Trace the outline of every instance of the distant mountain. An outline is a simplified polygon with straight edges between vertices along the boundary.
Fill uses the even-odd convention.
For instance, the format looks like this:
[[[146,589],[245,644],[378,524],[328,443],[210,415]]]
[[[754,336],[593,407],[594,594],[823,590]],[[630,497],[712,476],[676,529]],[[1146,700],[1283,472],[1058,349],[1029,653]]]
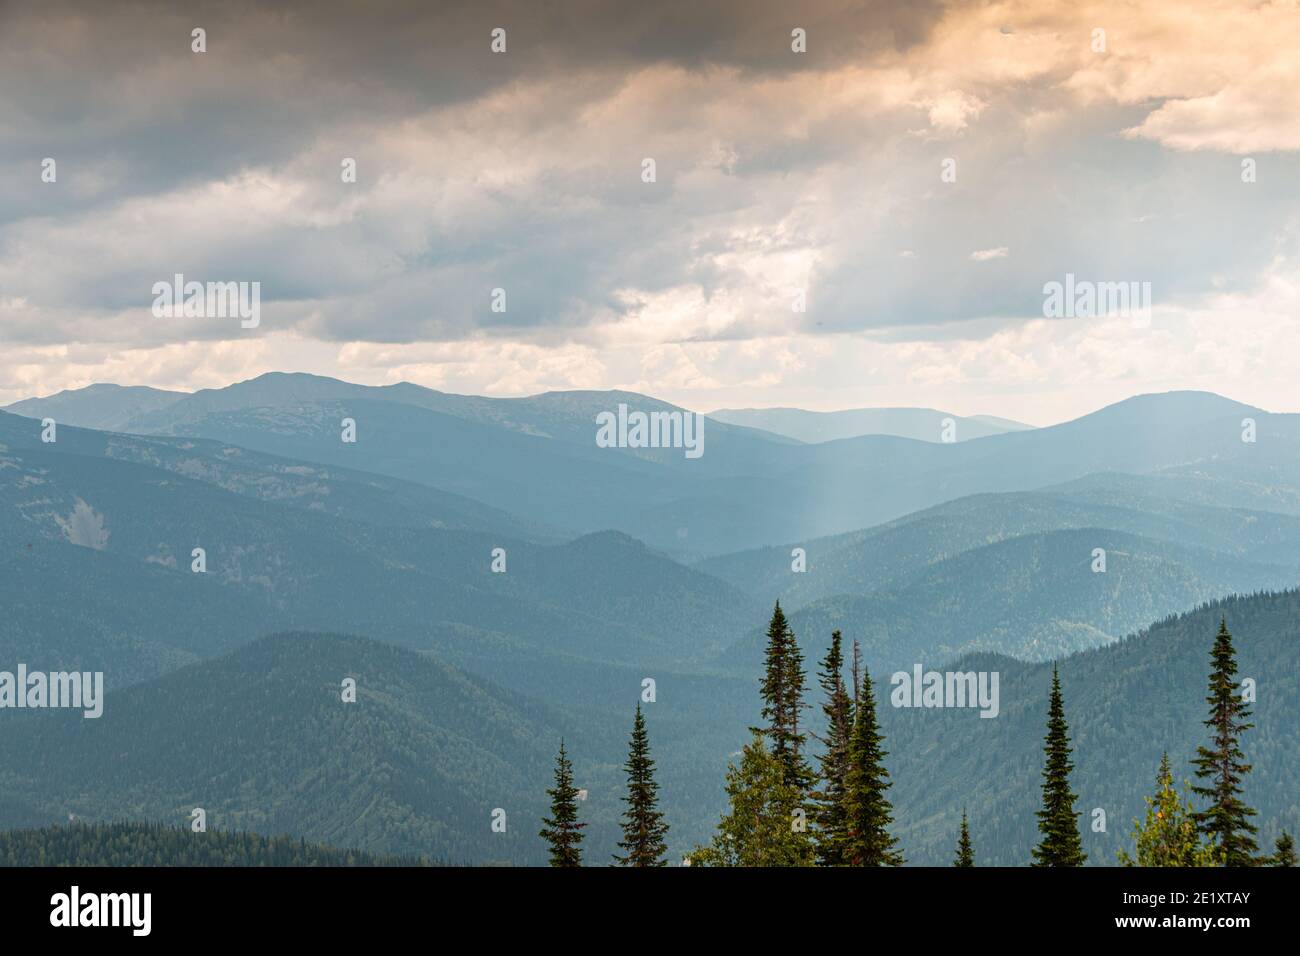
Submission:
[[[1205,392],[1140,396],[1061,425],[1006,433],[948,444],[877,435],[806,444],[754,429],[707,420],[703,455],[689,460],[682,449],[603,448],[596,445],[595,413],[629,403],[649,410],[678,411],[649,397],[617,392],[556,393],[525,399],[479,399],[402,385],[373,389],[314,376],[274,375],[188,397],[130,424],[135,431],[196,437],[341,468],[368,471],[441,489],[576,535],[615,528],[676,557],[693,558],[850,532],[972,494],[1033,490],[1106,471],[1143,475],[1166,471],[1188,485],[1220,485],[1224,501],[1261,510],[1300,510],[1300,415],[1274,415]],[[340,441],[344,417],[357,422],[357,443]],[[1245,418],[1255,420],[1256,442],[1242,442]],[[1278,507],[1260,507],[1265,488]]]
[[[11,670],[18,662],[40,671],[71,670],[103,671],[109,689],[149,679],[287,625],[291,619],[260,595],[226,586],[214,575],[184,573],[94,549],[6,535],[0,559],[0,670]]]
[[[809,636],[808,660],[823,657],[832,630],[840,628],[847,637],[860,640],[872,658],[891,668],[909,669],[914,663],[933,664],[978,650],[999,652],[1024,660],[1044,660],[1111,643],[1148,622],[1212,599],[1252,590],[1285,588],[1296,581],[1296,568],[1251,563],[1215,551],[1154,540],[1113,530],[1084,528],[1022,535],[943,558],[874,592],[822,598],[788,614],[797,634]],[[757,628],[718,661],[739,673],[747,662],[753,674],[761,667],[763,632]],[[1106,572],[1093,572],[1093,551],[1099,548],[1106,552]]]
[[[429,860],[412,856],[379,856],[350,849],[342,849],[286,836],[263,836],[255,833],[212,830],[197,833],[186,827],[141,823],[119,822],[96,824],[77,823],[39,828],[0,831],[0,867],[123,867],[146,866],[183,867],[306,866],[317,867],[364,866],[410,866],[431,865]]]
[[[54,822],[73,812],[82,820],[136,818],[184,823],[196,805],[207,810],[209,827],[283,832],[375,852],[421,853],[470,862],[543,862],[536,827],[559,734],[575,756],[578,782],[590,795],[581,805],[590,862],[597,863],[617,838],[627,714],[639,688],[632,678],[611,699],[533,683],[552,703],[502,689],[409,651],[358,638],[287,633],[109,696],[99,721],[60,711],[10,713],[0,744],[0,827]],[[1161,751],[1168,750],[1180,777],[1191,775],[1187,760],[1204,738],[1204,694],[1211,642],[1221,614],[1235,635],[1242,675],[1256,679],[1260,696],[1242,746],[1251,764],[1245,799],[1260,810],[1261,847],[1300,822],[1293,782],[1300,773],[1300,592],[1226,599],[1104,648],[1066,657],[1059,662],[1077,767],[1073,779],[1089,863],[1111,866],[1149,792]],[[932,667],[999,672],[999,715],[982,720],[974,710],[896,709],[890,705],[889,665],[869,650],[864,660],[875,681],[899,836],[909,864],[947,865],[962,807],[968,810],[979,864],[1025,865],[1034,842],[1050,667],[982,653]],[[659,702],[646,706],[675,858],[711,831],[721,807],[726,760],[742,743],[759,707],[754,682],[660,676]],[[357,678],[359,702],[346,705],[339,696],[343,676]],[[491,812],[499,807],[507,813],[507,834],[491,833]],[[1106,833],[1090,829],[1096,807],[1106,810]],[[815,634],[798,633],[808,658]],[[815,706],[808,729],[821,732]]]
[[[1018,421],[997,416],[985,415],[977,415],[969,417],[971,421],[982,423],[1006,431],[1014,431],[1025,430],[1034,427]]]
[[[64,820],[69,812],[84,820],[136,819],[187,824],[195,806],[206,810],[208,828],[283,833],[378,853],[412,853],[465,862],[544,863],[545,857],[538,831],[559,739],[563,736],[588,799],[582,805],[590,861],[599,865],[614,851],[625,780],[621,767],[644,669],[625,673],[620,687],[580,674],[586,692],[556,693],[544,673],[533,674],[533,691],[549,695],[550,704],[465,673],[424,655],[362,638],[296,633],[270,636],[228,654],[107,696],[102,718],[89,721],[70,711],[7,711],[0,741],[0,827]],[[659,702],[644,705],[677,854],[705,837],[721,805],[720,771],[749,719],[753,693],[749,682],[688,678],[652,671],[659,681]],[[346,676],[357,681],[357,702],[345,704],[340,692]],[[505,811],[506,833],[492,831],[493,813]]]
[[[40,464],[57,455],[57,464],[94,482],[98,459],[111,471],[121,461],[164,470],[184,479],[198,481],[238,495],[356,521],[404,526],[494,531],[537,540],[560,540],[556,529],[423,484],[401,481],[367,472],[286,459],[274,453],[263,454],[213,441],[113,434],[59,424],[56,442],[42,443],[40,423],[0,412],[0,459],[18,470],[7,483],[29,491],[45,484]],[[165,475],[153,476],[165,484]]]
[[[96,394],[66,394],[55,443],[42,443],[39,418],[0,414],[0,667],[103,670],[110,697],[99,721],[60,711],[6,711],[0,743],[0,827],[44,826],[67,818],[185,823],[193,806],[206,807],[211,828],[283,833],[377,853],[412,853],[473,862],[539,862],[537,825],[558,739],[575,755],[593,853],[613,852],[631,712],[643,691],[676,857],[709,833],[723,804],[725,764],[760,718],[756,678],[771,601],[779,595],[800,639],[810,677],[835,627],[862,642],[873,676],[972,655],[1005,671],[1003,716],[956,751],[932,727],[967,716],[885,713],[900,821],[913,861],[945,860],[956,801],[974,793],[984,826],[1015,863],[1026,835],[990,808],[1019,804],[999,788],[1013,781],[1035,799],[1044,669],[1010,659],[1058,659],[1083,682],[1079,744],[1129,732],[1194,747],[1209,637],[1200,618],[1174,641],[1167,620],[1139,639],[1119,640],[1151,621],[1224,595],[1292,586],[1300,569],[1300,416],[1272,414],[1203,392],[1142,396],[1061,425],[944,443],[877,434],[813,443],[709,419],[700,459],[676,449],[603,448],[594,443],[595,415],[624,403],[672,415],[681,409],[627,392],[558,392],[519,400],[456,396],[404,384],[372,389],[318,376],[275,375],[178,398],[129,393],[104,417],[125,431],[79,429],[70,416]],[[1225,603],[1251,647],[1262,694],[1294,694],[1293,593]],[[1270,712],[1261,734],[1260,799],[1283,816],[1294,811],[1271,768],[1294,769],[1272,749],[1293,742],[1296,714]],[[1112,795],[1105,762],[1079,765],[1122,813],[1148,789],[1153,768],[1120,761]],[[1194,656],[1199,671],[1185,712],[1161,694],[1181,688]],[[358,676],[362,699],[346,706],[337,695],[343,676]],[[489,828],[494,809],[507,810],[509,840]],[[807,573],[791,572],[792,548],[807,550]],[[1092,572],[1093,549],[1106,549],[1106,573]],[[343,419],[356,421],[356,443],[340,440]],[[193,548],[205,549],[206,572],[192,572]]]
[[[1158,475],[1100,474],[1039,491],[972,495],[929,508],[871,528],[840,535],[720,556],[696,563],[696,568],[760,595],[780,594],[790,610],[834,595],[861,595],[905,581],[919,570],[969,550],[1027,534],[1070,529],[1101,528],[1138,534],[1148,539],[1215,551],[1249,565],[1272,564],[1300,571],[1300,516],[1201,504],[1202,495],[1179,496],[1179,479]],[[808,560],[804,573],[792,572],[792,551],[802,547]]]
[[[7,407],[7,411],[32,417],[53,416],[57,420],[84,427],[110,427],[81,422],[103,416],[99,406],[106,396],[121,410],[111,417],[125,431],[147,434],[195,435],[186,426],[219,414],[269,408],[292,409],[314,404],[358,401],[408,405],[467,421],[528,435],[590,446],[594,442],[596,413],[616,410],[620,403],[632,410],[669,412],[685,410],[652,397],[624,391],[557,391],[519,398],[497,398],[447,393],[404,382],[386,386],[365,386],[311,374],[274,372],[218,389],[205,389],[192,393],[164,392],[150,388],[98,385],[45,398],[26,400]],[[789,439],[743,427],[718,424],[717,433],[725,444],[730,436],[742,435],[787,445]],[[682,456],[646,448],[637,453],[644,458],[672,460]]]
[[[708,414],[713,420],[756,428],[808,443],[815,443],[867,435],[887,435],[930,442],[961,441],[1012,431],[1026,430],[1033,426],[990,416],[961,417],[939,410],[920,408],[870,408],[825,412],[810,411],[794,408],[721,409]],[[945,432],[951,426],[951,438],[945,438]]]
[[[58,422],[85,428],[118,431],[128,430],[130,424],[140,417],[154,413],[186,397],[187,393],[163,390],[142,386],[125,386],[101,383],[74,390],[67,390],[45,397],[26,399],[4,407],[4,411],[17,415],[35,418],[51,417]]]
[[[757,618],[762,603],[730,585],[685,567],[622,533],[600,533],[559,545],[520,538],[533,528],[469,501],[391,479],[252,454],[231,446],[174,439],[141,438],[61,427],[56,443],[42,444],[33,421],[0,413],[0,547],[1,652],[105,670],[111,686],[122,686],[279,630],[345,628],[410,646],[449,648],[466,666],[499,667],[502,645],[552,658],[542,673],[558,670],[569,656],[650,666],[682,665],[714,656],[743,633],[736,622]],[[205,573],[192,572],[193,549],[204,549]],[[503,552],[504,573],[492,571],[494,550]],[[482,520],[487,530],[448,526]]]
[[[210,829],[282,832],[379,853],[415,853],[480,861],[536,858],[532,850],[551,753],[559,734],[545,708],[490,687],[429,659],[375,642],[298,633],[261,640],[219,660],[203,663],[109,696],[103,717],[93,721],[66,711],[6,713],[6,732],[0,740],[0,786],[10,797],[61,820],[68,812],[89,820],[140,819],[188,824],[193,807],[203,807]],[[490,830],[493,808],[504,805],[516,824],[501,835]],[[341,701],[342,681],[349,676],[357,680],[357,703]]]
[[[1115,865],[1117,848],[1132,850],[1132,821],[1144,815],[1143,797],[1151,794],[1162,751],[1168,751],[1177,784],[1194,777],[1189,760],[1207,739],[1205,699],[1210,650],[1221,618],[1225,616],[1238,653],[1239,677],[1252,677],[1260,688],[1252,719],[1256,726],[1241,737],[1245,760],[1254,766],[1246,778],[1244,799],[1258,810],[1258,845],[1267,853],[1282,829],[1300,830],[1300,802],[1294,782],[1300,778],[1300,591],[1229,598],[1163,621],[1117,644],[1061,659],[1059,667],[1076,769],[1072,777],[1084,848],[1090,865]],[[978,865],[1026,865],[1038,837],[1034,814],[1041,804],[1042,749],[1052,664],[1025,664],[1005,657],[977,654],[938,670],[999,671],[1000,713],[996,719],[981,719],[974,710],[892,708],[889,704],[888,668],[867,657],[877,689],[899,831],[910,864],[945,866],[952,861],[962,807],[966,807]],[[1093,831],[1094,808],[1105,810],[1105,832]]]

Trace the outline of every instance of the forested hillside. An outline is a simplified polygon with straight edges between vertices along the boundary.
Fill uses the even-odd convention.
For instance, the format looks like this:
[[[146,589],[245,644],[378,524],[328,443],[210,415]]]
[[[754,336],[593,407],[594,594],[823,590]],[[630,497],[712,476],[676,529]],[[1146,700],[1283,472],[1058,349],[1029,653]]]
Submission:
[[[874,593],[842,595],[818,600],[789,614],[796,633],[807,638],[809,659],[821,657],[835,628],[859,638],[871,658],[890,670],[920,661],[928,666],[976,650],[996,651],[1023,660],[1044,660],[1112,642],[1160,618],[1214,598],[1255,589],[1287,587],[1294,579],[1293,571],[1274,565],[1253,564],[1228,554],[1146,538],[1115,530],[1084,528],[1012,537],[936,561]],[[761,636],[757,629],[718,659],[720,665],[754,674],[761,660]],[[1099,570],[1095,549],[1105,550],[1105,571]]]
[[[669,809],[682,842],[701,838],[717,805],[712,767],[728,753],[733,727],[747,721],[749,682],[640,670],[619,670],[576,660],[560,681],[536,673],[515,675],[516,689],[507,690],[416,652],[361,638],[297,633],[277,635],[107,696],[102,718],[85,721],[77,711],[7,711],[0,750],[0,828],[58,821],[73,813],[80,819],[188,822],[193,808],[204,808],[210,828],[280,832],[372,852],[418,854],[475,863],[537,863],[545,859],[536,834],[552,751],[564,737],[577,755],[593,840],[613,848],[620,793],[620,767],[633,712],[645,675],[657,679],[657,702],[646,707],[656,739],[664,749],[661,765]],[[356,679],[356,703],[343,701],[343,680]],[[494,810],[506,811],[506,832],[491,830]]]
[[[448,668],[407,651],[370,641],[298,634],[258,640],[230,656],[179,670],[157,681],[108,695],[103,718],[85,721],[77,712],[10,713],[0,747],[0,779],[5,793],[56,820],[67,816],[188,823],[194,808],[205,809],[209,828],[295,834],[309,839],[385,853],[414,853],[483,861],[529,858],[531,825],[493,835],[489,829],[491,810],[498,805],[535,820],[535,808],[512,804],[539,778],[552,738],[544,708],[485,687]],[[344,702],[344,678],[356,680],[356,703]]]
[[[276,867],[409,866],[434,865],[426,858],[411,856],[375,855],[351,849],[341,849],[285,836],[268,837],[249,832],[207,831],[194,833],[190,828],[144,823],[120,822],[116,823],[85,823],[21,830],[0,831],[0,866],[139,867]]]
[[[1132,822],[1144,815],[1143,797],[1152,794],[1162,751],[1168,751],[1178,787],[1194,776],[1189,761],[1209,734],[1204,725],[1211,647],[1221,619],[1225,617],[1237,651],[1240,678],[1254,678],[1258,689],[1252,728],[1241,737],[1246,760],[1253,766],[1244,784],[1246,802],[1258,810],[1259,846],[1269,850],[1283,827],[1295,834],[1300,824],[1300,592],[1233,597],[1163,621],[1116,644],[1064,658],[1059,663],[1066,716],[1075,748],[1073,780],[1085,850],[1092,865],[1113,865],[1118,848],[1132,849]],[[1037,836],[1034,813],[1040,804],[1043,736],[1052,664],[1025,664],[1005,657],[975,654],[942,669],[1000,672],[1001,711],[997,719],[982,719],[972,710],[881,708],[900,836],[913,863],[949,863],[962,807],[966,807],[980,864],[1025,865]],[[1094,807],[1106,812],[1106,832],[1091,831]],[[880,688],[879,699],[888,701],[888,683]]]

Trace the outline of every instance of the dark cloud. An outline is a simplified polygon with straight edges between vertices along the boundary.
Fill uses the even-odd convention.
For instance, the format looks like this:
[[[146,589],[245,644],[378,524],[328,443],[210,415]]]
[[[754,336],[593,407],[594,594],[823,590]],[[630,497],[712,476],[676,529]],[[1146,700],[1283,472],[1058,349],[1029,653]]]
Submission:
[[[148,307],[151,283],[172,276],[262,281],[267,328],[295,327],[320,339],[401,342],[545,333],[577,336],[685,285],[700,290],[699,327],[675,333],[688,338],[741,338],[775,330],[825,332],[914,326],[933,339],[964,332],[944,325],[1040,314],[1043,284],[1071,272],[1103,281],[1150,281],[1159,300],[1248,287],[1295,215],[1281,159],[1246,192],[1231,157],[1178,153],[1120,136],[1149,110],[1099,97],[1083,108],[1050,72],[964,90],[933,63],[938,85],[876,90],[876,75],[851,76],[922,46],[946,9],[937,3],[631,2],[119,3],[10,0],[0,8],[0,299],[23,299],[29,311],[0,318],[0,337],[20,342],[123,341],[146,345],[175,340],[180,326],[99,322]],[[955,95],[979,114],[936,123],[928,115],[927,95]],[[338,185],[339,156],[356,157],[362,178],[353,188]],[[810,311],[792,314],[788,304],[794,282],[809,283]],[[650,188],[636,174],[643,156],[657,158],[659,182]],[[58,159],[58,188],[38,182],[41,157]],[[791,28],[808,30],[809,54],[790,54]],[[958,183],[939,182],[940,160],[958,159]],[[491,28],[508,30],[508,53],[489,52]],[[189,52],[193,27],[207,30],[208,53]],[[507,289],[508,312],[488,310],[492,288]],[[1069,111],[1031,134],[1029,117]],[[972,252],[1006,247],[1006,257],[972,260]],[[182,334],[220,339],[226,325]],[[1006,46],[1008,61],[1033,49]],[[1013,42],[1033,44],[1028,28]]]

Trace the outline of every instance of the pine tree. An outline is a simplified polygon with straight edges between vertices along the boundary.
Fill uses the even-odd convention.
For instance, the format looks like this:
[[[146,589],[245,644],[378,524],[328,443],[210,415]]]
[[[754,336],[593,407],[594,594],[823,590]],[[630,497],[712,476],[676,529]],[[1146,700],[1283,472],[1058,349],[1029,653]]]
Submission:
[[[550,844],[550,865],[554,867],[574,867],[581,866],[582,857],[581,844],[583,837],[581,830],[587,825],[577,820],[577,801],[578,791],[573,785],[572,767],[561,740],[555,771],[555,787],[546,791],[551,798],[551,817],[543,819],[544,828],[538,833]]]
[[[1252,836],[1258,829],[1248,820],[1257,813],[1241,800],[1243,779],[1250,769],[1239,746],[1239,734],[1255,725],[1246,721],[1251,712],[1239,694],[1235,679],[1237,669],[1232,639],[1223,618],[1211,654],[1212,665],[1206,702],[1210,705],[1209,718],[1203,723],[1211,729],[1212,748],[1201,746],[1192,762],[1196,768],[1196,776],[1209,783],[1191,788],[1197,795],[1211,799],[1210,806],[1194,815],[1198,828],[1221,852],[1223,866],[1249,866],[1255,863],[1256,843]]]
[[[1293,838],[1285,829],[1275,843],[1275,853],[1270,859],[1270,865],[1281,867],[1294,867],[1297,861],[1297,857],[1294,847]]]
[[[1086,858],[1082,849],[1074,803],[1077,797],[1070,789],[1069,776],[1073,768],[1058,671],[1054,668],[1049,705],[1048,731],[1045,737],[1045,762],[1042,787],[1043,807],[1037,814],[1041,841],[1033,850],[1034,866],[1082,866]]]
[[[891,866],[903,864],[902,854],[897,849],[897,840],[888,833],[892,820],[892,806],[885,794],[891,784],[883,760],[888,754],[883,748],[884,737],[879,731],[876,717],[874,696],[869,672],[863,671],[849,751],[849,768],[846,778],[846,830],[843,855],[846,866]]]
[[[1175,788],[1167,753],[1163,757],[1157,775],[1157,787],[1154,796],[1144,798],[1147,805],[1145,823],[1134,822],[1135,859],[1122,850],[1116,855],[1124,866],[1162,867],[1197,867],[1218,865],[1216,851],[1202,842],[1192,815],[1193,809],[1190,803],[1182,799]]]
[[[765,656],[765,672],[760,689],[764,701],[761,713],[766,726],[751,729],[765,734],[770,741],[772,754],[783,765],[786,782],[804,794],[811,788],[815,776],[801,753],[807,736],[799,732],[799,712],[806,706],[803,701],[804,684],[803,657],[795,636],[777,600],[769,626]]]
[[[973,848],[970,840],[966,810],[963,808],[956,855],[953,865],[960,868],[974,866]]]
[[[642,712],[638,702],[630,743],[628,759],[625,768],[628,778],[628,794],[623,799],[627,806],[622,824],[624,839],[617,844],[625,851],[625,856],[613,855],[619,865],[639,867],[665,866],[666,845],[664,839],[669,828],[657,807],[658,785],[654,778],[654,760],[650,757],[648,737]]]
[[[691,865],[730,867],[785,867],[814,865],[813,845],[807,833],[797,822],[804,794],[785,782],[785,767],[767,748],[763,735],[755,730],[753,738],[743,749],[739,764],[729,764],[726,787],[729,806],[709,847],[695,847],[689,858]]]
[[[851,670],[853,684],[852,689],[852,701],[856,703],[860,696],[861,664],[861,658],[859,642],[855,639],[853,643],[853,654]]]
[[[827,721],[827,732],[824,741],[825,753],[819,757],[822,787],[815,793],[817,830],[816,835],[818,863],[827,866],[839,866],[844,864],[843,846],[846,834],[846,793],[853,720],[853,705],[844,683],[841,631],[835,630],[832,635],[831,647],[822,662],[819,683],[825,693],[822,709]]]

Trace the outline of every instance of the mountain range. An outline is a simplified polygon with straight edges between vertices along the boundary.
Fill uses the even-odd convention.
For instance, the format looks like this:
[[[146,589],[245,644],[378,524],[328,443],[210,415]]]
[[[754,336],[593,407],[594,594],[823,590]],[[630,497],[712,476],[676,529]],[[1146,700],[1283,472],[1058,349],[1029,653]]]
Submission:
[[[933,409],[915,408],[877,408],[819,412],[793,408],[721,409],[709,413],[709,418],[726,423],[751,427],[778,434],[807,443],[813,443],[871,435],[885,435],[932,442],[959,441],[1032,428],[1022,423],[993,416],[964,417]]]
[[[1207,495],[1209,503],[1300,514],[1300,416],[1270,413],[1211,394],[1192,392],[1139,396],[1063,424],[949,443],[874,435],[809,444],[761,430],[707,420],[704,454],[692,460],[673,448],[600,448],[595,443],[595,414],[625,405],[634,409],[684,412],[655,399],[624,392],[564,392],[519,399],[486,399],[441,393],[405,383],[382,387],[359,386],[315,376],[272,374],[222,389],[201,391],[155,408],[158,396],[148,392],[124,428],[133,433],[201,438],[325,465],[363,470],[439,488],[548,525],[571,535],[614,528],[685,560],[859,530],[971,494],[1033,490],[1107,471],[1167,478],[1186,496]],[[99,401],[83,392],[61,394],[50,408],[39,398],[9,407],[25,415],[80,420],[79,408]],[[343,419],[356,422],[356,443],[341,441]],[[1254,442],[1243,442],[1244,419],[1254,421]]]
[[[595,415],[621,405],[667,413],[686,411],[633,392],[563,392],[512,400],[451,395],[404,383],[377,389],[315,376],[277,374],[194,394],[103,385],[14,404],[0,418],[0,667],[103,670],[110,697],[101,721],[48,713],[0,713],[0,826],[37,826],[77,817],[183,823],[188,804],[207,806],[217,828],[294,834],[369,851],[481,862],[539,862],[536,824],[554,750],[563,736],[586,785],[593,843],[613,845],[630,713],[649,678],[658,697],[646,706],[677,855],[706,838],[723,805],[722,772],[755,721],[764,629],[775,599],[787,609],[811,670],[835,628],[860,641],[873,674],[960,660],[997,661],[1028,708],[991,722],[1015,737],[969,748],[1023,770],[1041,735],[1031,692],[1053,658],[1100,687],[1107,678],[1077,662],[1166,653],[1172,627],[1203,653],[1205,620],[1174,627],[1171,616],[1221,599],[1254,621],[1254,639],[1271,648],[1300,569],[1300,416],[1273,414],[1203,392],[1140,396],[1061,425],[1003,430],[953,441],[866,434],[823,441],[708,418],[703,456],[689,460],[679,448],[603,448],[595,442]],[[909,725],[910,713],[882,718],[908,749],[897,751],[900,819],[914,861],[941,861],[958,790],[909,790],[941,745],[924,735],[949,717]],[[1140,800],[1154,771],[1131,763],[1115,783]],[[1012,863],[1025,835],[983,819]],[[338,681],[356,671],[361,692],[355,706],[338,701]],[[1182,711],[1171,748],[1191,746],[1194,721]],[[488,818],[498,806],[521,825],[495,837]],[[1284,817],[1292,805],[1261,775],[1268,806]],[[341,440],[345,418],[355,422],[356,443]],[[1116,690],[1140,707],[1140,688]]]

